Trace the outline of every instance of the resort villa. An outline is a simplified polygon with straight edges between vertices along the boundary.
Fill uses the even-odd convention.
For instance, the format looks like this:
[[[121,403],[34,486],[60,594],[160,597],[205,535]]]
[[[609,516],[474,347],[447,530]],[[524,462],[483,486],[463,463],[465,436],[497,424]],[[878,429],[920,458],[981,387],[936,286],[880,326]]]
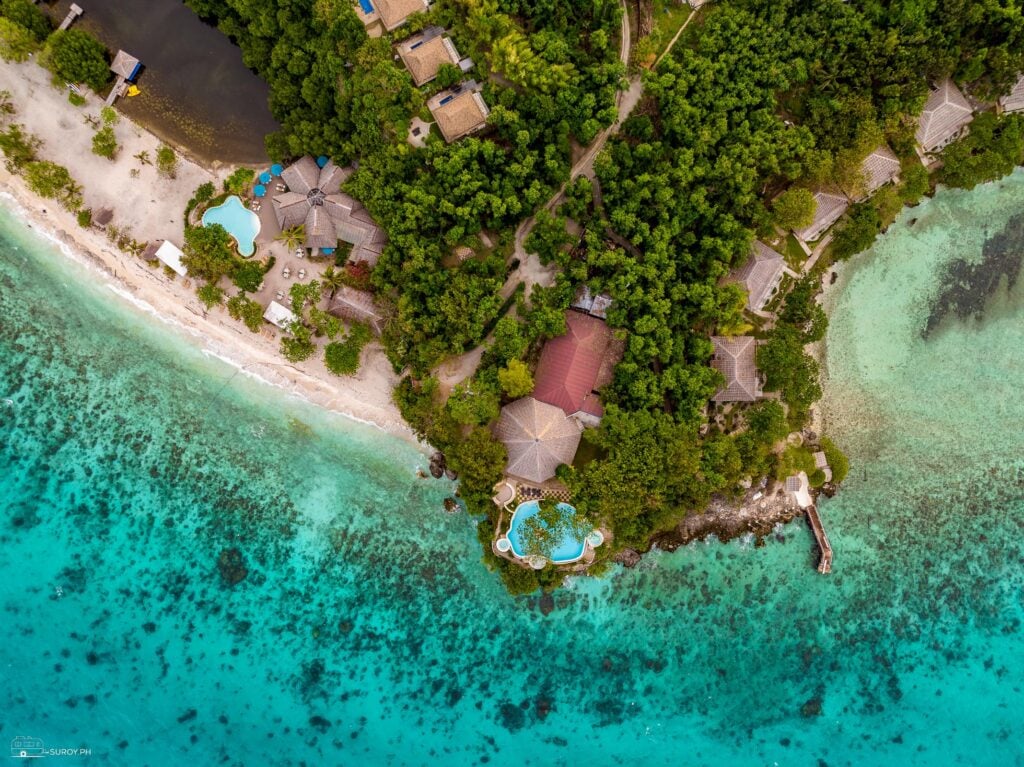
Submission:
[[[927,100],[919,120],[919,126],[915,136],[922,154],[936,153],[966,133],[973,118],[973,109],[969,103],[951,79],[946,79],[932,90]]]
[[[863,181],[863,187],[859,190],[860,194],[853,194],[854,190],[847,190],[847,192],[855,202],[860,202],[866,199],[883,186],[897,180],[901,169],[900,161],[889,147],[883,144],[873,151],[863,162],[861,166],[861,173]]]
[[[777,290],[784,274],[789,274],[795,278],[796,276],[786,265],[784,258],[778,253],[760,241],[755,241],[750,256],[744,265],[731,279],[742,284],[747,294],[746,308],[754,314],[761,314],[764,307]]]
[[[339,190],[349,172],[323,157],[323,164],[306,155],[281,172],[282,184],[272,199],[274,213],[281,230],[302,226],[305,248],[331,254],[340,240],[352,245],[351,262],[365,261],[371,266],[376,264],[387,238],[360,203]]]
[[[576,420],[569,418],[561,408],[539,401],[533,397],[524,397],[505,406],[495,427],[495,436],[505,444],[508,454],[507,474],[515,478],[539,484],[551,479],[559,465],[572,463],[581,438],[582,428]]]
[[[381,30],[376,28],[378,24],[386,31],[390,32],[403,24],[414,14],[425,12],[429,9],[429,3],[424,0],[359,0],[355,5],[356,14],[366,27],[371,36],[380,36]]]
[[[543,348],[534,378],[533,397],[541,402],[558,407],[585,426],[597,426],[604,412],[598,393],[599,389],[611,382],[614,368],[621,355],[621,344],[617,343],[606,323],[596,317],[569,310],[566,314],[566,333],[547,342]]]
[[[471,80],[434,95],[427,103],[427,107],[434,118],[446,142],[450,143],[485,127],[489,110],[480,93],[481,88],[475,81]]]
[[[998,106],[1001,112],[1006,113],[1011,113],[1024,111],[1024,73],[1018,79],[1009,93],[998,101]]]
[[[813,222],[807,227],[798,231],[794,231],[795,236],[805,243],[817,240],[833,225],[839,220],[849,207],[849,199],[844,195],[823,191],[819,191],[814,194],[815,208]]]
[[[408,70],[417,86],[421,86],[435,79],[442,65],[447,64],[458,66],[464,72],[472,67],[471,59],[460,60],[459,55],[451,39],[445,35],[445,29],[433,25],[397,44],[397,53]]]
[[[712,367],[721,373],[725,379],[725,386],[712,397],[712,401],[721,403],[730,402],[754,402],[763,396],[760,378],[756,365],[757,340],[752,336],[728,337],[712,336],[711,340],[714,350],[711,362]]]

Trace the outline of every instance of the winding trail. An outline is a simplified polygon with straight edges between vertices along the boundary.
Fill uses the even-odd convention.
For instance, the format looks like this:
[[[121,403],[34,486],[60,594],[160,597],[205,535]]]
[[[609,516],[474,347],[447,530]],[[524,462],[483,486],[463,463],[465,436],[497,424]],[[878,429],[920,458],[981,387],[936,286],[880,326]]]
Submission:
[[[525,283],[527,296],[534,285],[550,286],[554,281],[557,269],[553,266],[543,266],[535,255],[527,252],[523,244],[535,225],[537,216],[532,215],[522,221],[516,231],[513,255],[520,263],[519,268],[509,276],[501,291],[502,298],[509,298],[519,281]],[[629,78],[628,88],[616,95],[617,116],[613,124],[601,131],[584,153],[571,168],[569,175],[570,181],[581,175],[594,179],[593,163],[611,135],[618,130],[623,120],[629,115],[641,98],[643,90],[642,78],[637,74]],[[630,24],[625,0],[619,0],[622,8],[620,61],[628,67],[632,47]],[[563,197],[566,186],[564,182],[557,191],[542,207],[550,212],[557,206]]]

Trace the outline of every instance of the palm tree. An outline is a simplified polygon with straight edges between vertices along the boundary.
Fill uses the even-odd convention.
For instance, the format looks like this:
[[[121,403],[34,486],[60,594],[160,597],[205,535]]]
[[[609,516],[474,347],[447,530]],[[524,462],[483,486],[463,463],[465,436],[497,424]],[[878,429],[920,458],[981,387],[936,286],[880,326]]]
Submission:
[[[320,280],[323,292],[330,291],[329,299],[332,299],[338,289],[345,285],[345,276],[342,270],[336,269],[331,265],[322,274]]]
[[[289,249],[296,248],[305,241],[304,225],[301,224],[287,229],[283,229],[277,239],[284,242]]]
[[[145,165],[150,165],[151,162],[148,151],[144,150],[136,154],[134,158],[138,160],[140,164]]]

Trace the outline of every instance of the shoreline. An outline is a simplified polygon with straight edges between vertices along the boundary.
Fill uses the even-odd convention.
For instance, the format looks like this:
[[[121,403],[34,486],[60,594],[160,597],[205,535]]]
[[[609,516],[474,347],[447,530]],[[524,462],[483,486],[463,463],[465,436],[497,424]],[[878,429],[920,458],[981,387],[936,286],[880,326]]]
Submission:
[[[12,213],[63,249],[65,256],[98,269],[115,294],[187,336],[197,347],[250,376],[321,408],[360,423],[370,425],[413,445],[426,456],[431,452],[404,421],[390,396],[399,379],[377,341],[364,348],[358,373],[347,377],[334,376],[319,357],[297,365],[287,362],[279,351],[279,331],[265,323],[261,331],[253,334],[243,324],[230,318],[224,305],[207,310],[194,292],[194,280],[175,276],[172,280],[163,270],[119,249],[108,237],[108,227],[80,227],[76,215],[31,191],[23,178],[0,165],[0,193],[9,196]],[[114,129],[120,150],[114,162],[97,156],[92,151],[92,131],[81,123],[103,103],[89,91],[84,108],[70,104],[63,89],[53,89],[47,72],[31,59],[25,63],[0,62],[0,87],[10,91],[16,110],[6,122],[21,124],[28,133],[42,140],[37,157],[66,166],[75,180],[83,185],[84,206],[94,211],[108,210],[112,215],[110,226],[143,243],[164,239],[181,244],[184,224],[181,212],[199,184],[210,182],[219,188],[226,173],[221,164],[201,165],[189,156],[179,156],[174,177],[160,176],[151,162],[139,162],[139,155],[154,156],[162,140],[121,111]]]
[[[265,385],[271,386],[308,403],[358,423],[371,426],[414,445],[426,455],[430,451],[404,422],[389,397],[387,405],[366,402],[313,371],[304,370],[282,359],[275,343],[262,334],[253,334],[230,318],[223,306],[207,312],[184,281],[171,280],[139,259],[118,251],[93,229],[81,230],[71,214],[31,192],[22,180],[0,167],[0,197],[5,207],[28,227],[57,246],[64,257],[86,265],[101,274],[112,294],[150,315],[184,337],[204,354],[213,356]],[[375,387],[381,383],[372,373],[362,381]],[[365,355],[384,355],[379,348],[367,348]]]

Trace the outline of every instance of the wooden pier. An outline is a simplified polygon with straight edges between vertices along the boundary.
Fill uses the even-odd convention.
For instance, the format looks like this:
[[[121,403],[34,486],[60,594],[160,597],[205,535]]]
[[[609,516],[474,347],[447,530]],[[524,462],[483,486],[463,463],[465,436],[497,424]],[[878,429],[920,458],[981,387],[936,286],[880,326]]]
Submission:
[[[833,551],[823,526],[815,505],[811,504],[806,510],[806,516],[809,524],[816,539],[821,555],[817,569],[821,573],[826,574],[831,572],[833,557]]]
[[[83,9],[78,5],[73,3],[70,7],[70,9],[67,15],[59,26],[58,31],[63,31],[68,29],[77,17],[82,15]]]

